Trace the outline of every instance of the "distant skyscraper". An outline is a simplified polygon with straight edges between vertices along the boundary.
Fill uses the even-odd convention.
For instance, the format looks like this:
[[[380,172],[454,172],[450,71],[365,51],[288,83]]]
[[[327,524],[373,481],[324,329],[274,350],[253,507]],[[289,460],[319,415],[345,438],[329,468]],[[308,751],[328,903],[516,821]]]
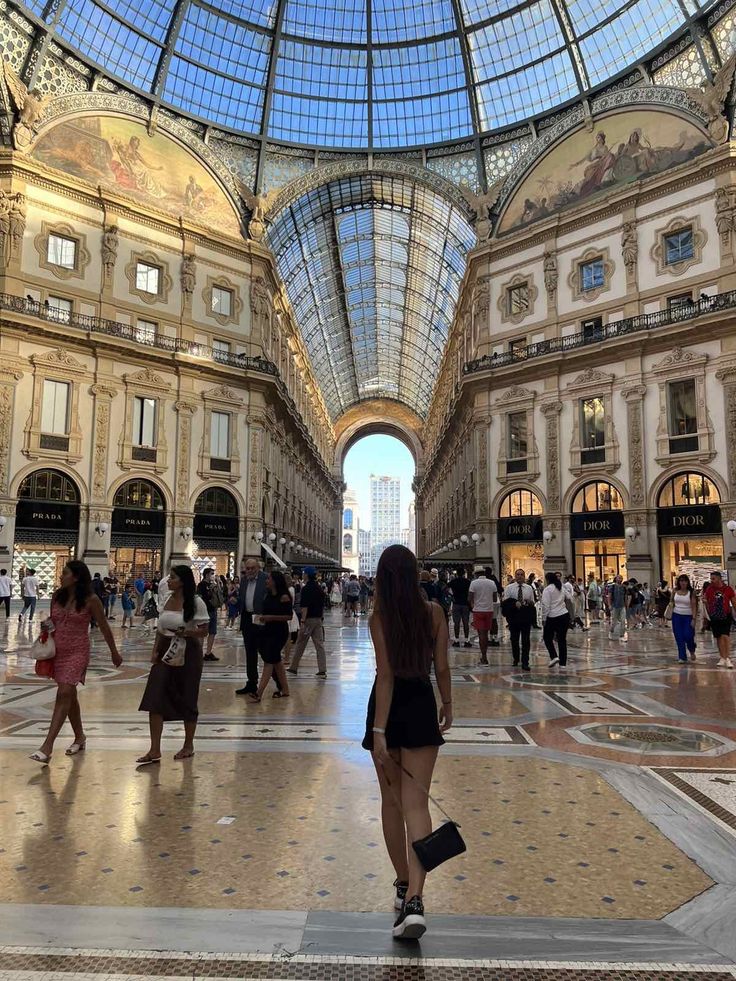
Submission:
[[[370,482],[372,572],[375,572],[380,556],[387,545],[401,542],[400,500],[400,482],[398,478],[387,476],[378,476],[371,474]]]
[[[345,492],[343,500],[342,565],[357,574],[359,565],[359,509],[357,496],[353,490],[349,488]]]
[[[373,574],[372,565],[371,537],[371,531],[359,528],[358,532],[359,552],[359,575],[370,576]]]

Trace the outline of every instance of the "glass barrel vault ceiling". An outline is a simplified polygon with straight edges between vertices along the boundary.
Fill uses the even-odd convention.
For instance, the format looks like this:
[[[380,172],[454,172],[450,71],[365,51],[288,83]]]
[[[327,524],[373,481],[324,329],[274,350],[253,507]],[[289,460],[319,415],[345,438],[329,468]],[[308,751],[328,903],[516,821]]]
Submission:
[[[434,191],[399,178],[363,175],[328,183],[306,194],[280,214],[269,229],[268,240],[293,307],[329,412],[334,419],[354,403],[371,398],[397,399],[425,417],[456,306],[468,252],[475,242],[474,232],[460,212]]]
[[[182,111],[220,126],[274,140],[322,147],[391,149],[460,140],[539,114],[585,92],[637,62],[689,22],[714,0],[451,0],[144,0],[30,0],[25,5],[50,24],[58,36],[112,75]]]

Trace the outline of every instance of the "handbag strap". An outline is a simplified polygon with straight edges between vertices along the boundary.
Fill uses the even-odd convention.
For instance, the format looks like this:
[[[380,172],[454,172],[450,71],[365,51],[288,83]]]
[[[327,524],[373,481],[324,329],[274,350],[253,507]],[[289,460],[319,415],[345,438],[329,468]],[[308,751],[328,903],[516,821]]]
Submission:
[[[419,782],[407,768],[400,763],[396,763],[402,772],[416,783],[419,788],[425,793],[427,797],[437,808],[448,821],[460,827],[458,823],[454,821],[424,785]],[[383,769],[385,778],[397,805],[401,808],[401,803],[398,798],[384,766]]]

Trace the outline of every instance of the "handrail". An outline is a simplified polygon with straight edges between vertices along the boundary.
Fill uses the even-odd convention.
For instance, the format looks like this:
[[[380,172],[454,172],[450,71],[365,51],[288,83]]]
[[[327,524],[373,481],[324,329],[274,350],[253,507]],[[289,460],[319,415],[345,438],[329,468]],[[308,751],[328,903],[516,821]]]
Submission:
[[[278,377],[279,373],[276,365],[263,357],[217,351],[208,345],[159,334],[150,334],[140,327],[123,324],[107,319],[60,310],[32,298],[0,293],[0,309],[33,316],[52,323],[76,328],[89,332],[131,341],[143,346],[210,360],[219,364],[264,373]]]
[[[736,307],[736,290],[710,296],[703,295],[696,301],[684,302],[668,309],[627,318],[592,328],[588,333],[582,330],[574,334],[529,344],[522,348],[500,354],[487,355],[463,365],[463,374],[467,375],[497,367],[501,367],[552,353],[568,351],[622,336],[694,319],[707,313]]]

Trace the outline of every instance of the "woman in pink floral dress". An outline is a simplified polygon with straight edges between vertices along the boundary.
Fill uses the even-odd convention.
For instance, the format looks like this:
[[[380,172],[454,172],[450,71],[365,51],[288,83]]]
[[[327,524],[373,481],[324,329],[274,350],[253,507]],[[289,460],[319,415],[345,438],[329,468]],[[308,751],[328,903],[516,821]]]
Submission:
[[[73,729],[74,741],[65,752],[72,757],[86,748],[86,742],[77,695],[77,684],[84,684],[90,657],[90,624],[93,619],[99,627],[110,650],[113,664],[118,668],[122,661],[99,599],[92,591],[90,572],[85,563],[72,560],[64,568],[61,579],[61,586],[52,596],[50,616],[56,652],[52,662],[52,676],[57,684],[57,694],[48,734],[39,750],[31,755],[31,759],[44,765],[49,764],[55,740],[67,717]]]

